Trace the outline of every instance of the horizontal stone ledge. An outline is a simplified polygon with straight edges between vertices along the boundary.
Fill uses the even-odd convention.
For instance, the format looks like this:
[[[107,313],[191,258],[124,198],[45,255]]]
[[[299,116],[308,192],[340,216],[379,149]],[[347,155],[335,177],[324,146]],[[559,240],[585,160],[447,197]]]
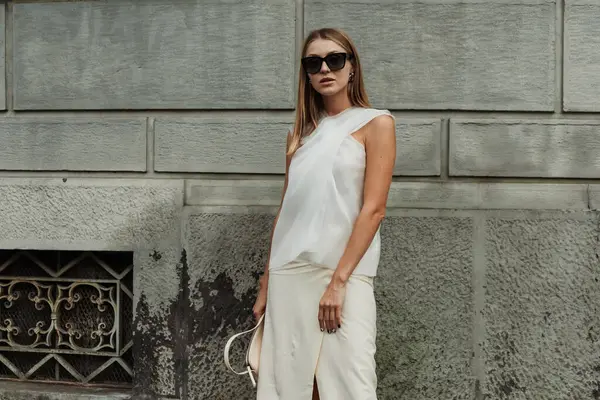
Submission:
[[[600,121],[568,120],[480,119],[482,120],[451,119],[450,123],[449,136],[449,175],[454,176],[474,176],[553,178],[600,178]]]
[[[474,209],[518,209],[555,210],[588,210],[588,185],[584,184],[509,183],[430,182],[394,182],[391,187],[388,199],[388,208]],[[281,199],[283,180],[192,180],[186,182],[186,205],[213,206],[279,206]],[[600,188],[597,200],[600,204]]]
[[[95,118],[91,119],[77,118],[23,118],[0,118],[0,170],[37,171],[102,171],[141,172],[146,171],[146,118]]]
[[[0,248],[11,249],[15,248],[71,250],[130,250],[153,247],[178,242],[180,234],[181,211],[183,204],[184,180],[155,179],[96,179],[70,178],[65,181],[59,178],[0,178]]]

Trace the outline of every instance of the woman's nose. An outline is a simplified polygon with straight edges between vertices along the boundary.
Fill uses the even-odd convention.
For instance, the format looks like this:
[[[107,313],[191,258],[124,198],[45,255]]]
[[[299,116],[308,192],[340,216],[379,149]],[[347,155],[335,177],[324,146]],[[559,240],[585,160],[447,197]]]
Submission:
[[[320,72],[322,73],[326,73],[331,71],[330,70],[326,62],[324,60],[322,63]]]

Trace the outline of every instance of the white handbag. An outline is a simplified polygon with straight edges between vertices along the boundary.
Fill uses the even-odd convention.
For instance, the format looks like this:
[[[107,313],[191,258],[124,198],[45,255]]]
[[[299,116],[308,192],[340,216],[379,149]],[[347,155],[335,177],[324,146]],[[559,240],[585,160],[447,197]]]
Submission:
[[[258,374],[263,335],[264,327],[264,313],[260,318],[256,326],[251,329],[234,335],[227,341],[224,351],[224,360],[227,367],[233,372],[238,375],[243,375],[248,374],[254,387],[256,388],[256,381],[258,378]],[[239,372],[235,371],[231,366],[229,358],[229,353],[232,342],[239,337],[247,334],[252,332],[252,335],[246,354],[245,366],[247,370]]]

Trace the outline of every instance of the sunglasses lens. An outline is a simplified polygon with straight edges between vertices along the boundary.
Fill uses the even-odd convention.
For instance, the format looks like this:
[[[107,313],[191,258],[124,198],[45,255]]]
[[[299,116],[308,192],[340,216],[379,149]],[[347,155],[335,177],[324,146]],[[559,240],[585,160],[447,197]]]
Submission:
[[[307,57],[302,60],[303,66],[307,73],[312,74],[318,73],[317,72],[321,69],[322,61],[323,60],[318,57]]]
[[[325,59],[331,71],[336,71],[341,69],[344,68],[346,59],[346,55],[342,53],[336,53],[328,55]]]

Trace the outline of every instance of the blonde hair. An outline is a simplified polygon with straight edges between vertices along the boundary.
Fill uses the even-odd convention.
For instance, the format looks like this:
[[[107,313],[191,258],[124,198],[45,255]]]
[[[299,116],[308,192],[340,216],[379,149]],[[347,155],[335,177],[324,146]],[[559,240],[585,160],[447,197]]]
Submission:
[[[300,65],[298,91],[296,111],[296,117],[294,127],[287,151],[287,155],[292,155],[300,146],[301,141],[303,137],[309,135],[316,127],[320,116],[324,109],[324,105],[322,97],[318,92],[313,89],[308,80],[308,75]],[[330,28],[322,28],[311,32],[305,40],[302,51],[302,57],[306,56],[307,49],[312,42],[318,39],[330,40],[338,44],[347,52],[353,56],[350,61],[354,68],[354,75],[353,80],[348,83],[348,92],[350,101],[352,106],[361,107],[370,107],[370,105],[365,88],[360,60],[355,46],[347,34],[338,29]]]

